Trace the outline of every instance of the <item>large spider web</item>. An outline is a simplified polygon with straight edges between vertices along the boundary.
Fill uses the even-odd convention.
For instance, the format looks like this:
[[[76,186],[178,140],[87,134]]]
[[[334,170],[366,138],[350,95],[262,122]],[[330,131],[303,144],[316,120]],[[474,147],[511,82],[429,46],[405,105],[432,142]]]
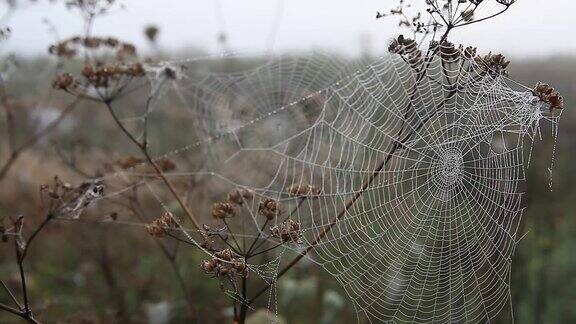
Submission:
[[[277,224],[288,217],[301,224],[302,243],[284,246],[285,251],[267,264],[248,264],[251,270],[273,285],[283,260],[314,246],[305,257],[327,270],[344,287],[360,317],[375,322],[486,322],[497,316],[510,300],[510,281],[512,257],[519,239],[518,230],[524,208],[522,201],[526,168],[533,141],[540,132],[541,121],[548,121],[555,137],[558,118],[526,88],[502,75],[463,58],[448,61],[436,56],[429,62],[407,63],[400,55],[389,55],[364,65],[320,56],[274,58],[255,68],[258,60],[243,59],[239,62],[247,67],[235,73],[216,72],[212,60],[164,63],[152,77],[155,108],[146,114],[160,113],[165,109],[184,109],[195,134],[193,143],[178,145],[159,155],[179,159],[179,170],[166,174],[174,179],[194,177],[216,197],[232,188],[251,188],[258,196],[276,199],[284,203],[285,217],[276,219]],[[321,193],[307,199],[289,195],[285,189],[294,183],[315,185]],[[177,80],[166,80],[162,72],[168,66],[179,71]],[[141,176],[128,171],[103,178]],[[259,228],[263,221],[255,212],[250,220]],[[273,305],[275,297],[273,288],[269,297]],[[209,208],[198,203],[197,209]]]

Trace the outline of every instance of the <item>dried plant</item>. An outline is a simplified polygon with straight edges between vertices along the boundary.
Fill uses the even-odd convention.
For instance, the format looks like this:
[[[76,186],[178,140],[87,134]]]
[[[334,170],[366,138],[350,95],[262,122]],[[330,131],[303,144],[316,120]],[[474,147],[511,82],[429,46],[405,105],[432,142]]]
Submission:
[[[102,1],[75,0],[66,2],[68,6],[79,10],[85,21],[85,34],[58,42],[49,48],[49,53],[57,58],[63,65],[79,61],[83,63],[79,69],[66,69],[52,80],[53,88],[71,95],[73,100],[56,121],[19,146],[13,140],[12,102],[0,83],[0,98],[6,113],[10,151],[9,159],[0,170],[0,182],[23,150],[30,147],[51,130],[82,100],[89,100],[105,107],[110,119],[139,153],[114,159],[110,167],[122,170],[139,170],[141,176],[126,186],[132,187],[115,202],[146,223],[145,230],[152,237],[171,265],[187,300],[191,313],[195,312],[194,300],[177,265],[176,249],[171,248],[170,241],[206,252],[208,257],[198,265],[207,276],[214,279],[225,293],[232,294],[232,306],[235,323],[245,323],[250,306],[273,285],[252,273],[259,258],[274,256],[287,247],[301,246],[303,242],[302,226],[294,216],[305,202],[313,203],[323,193],[319,186],[298,181],[284,189],[283,195],[296,199],[298,203],[291,211],[283,201],[259,194],[247,188],[237,188],[227,193],[225,199],[214,202],[205,213],[214,223],[206,224],[191,210],[187,195],[166,175],[179,167],[174,161],[165,157],[155,159],[149,147],[148,130],[148,114],[144,115],[142,136],[138,136],[126,126],[117,113],[117,101],[148,85],[147,80],[148,66],[138,58],[136,46],[113,37],[101,37],[90,35],[95,18],[110,11],[116,3],[112,0]],[[428,77],[426,72],[434,60],[439,59],[446,79],[444,102],[460,91],[459,75],[451,75],[447,70],[466,70],[475,76],[470,82],[478,82],[486,77],[506,75],[510,62],[501,54],[478,55],[475,47],[452,44],[449,40],[450,32],[455,29],[490,19],[507,11],[516,1],[496,0],[500,10],[486,16],[478,16],[479,9],[490,1],[473,0],[465,1],[439,0],[425,1],[426,11],[411,13],[413,7],[406,1],[400,0],[397,6],[384,13],[377,13],[377,18],[399,17],[399,26],[407,28],[412,32],[413,39],[401,35],[391,41],[388,48],[390,53],[399,55],[414,72],[417,78],[409,96],[413,100],[419,84]],[[12,299],[14,306],[0,304],[0,308],[31,322],[37,322],[31,309],[24,271],[25,256],[32,242],[52,219],[76,219],[95,201],[104,195],[105,184],[99,180],[87,180],[76,187],[55,178],[54,183],[41,188],[46,217],[37,229],[26,239],[23,233],[24,216],[12,219],[0,226],[0,233],[4,242],[14,244],[17,262],[21,276],[23,303],[19,302],[12,291],[2,282],[4,288]],[[328,222],[298,254],[278,271],[273,281],[278,280],[315,249],[360,200],[392,158],[431,117],[414,126],[402,123],[390,151],[385,153],[374,169],[369,171],[360,188],[330,217]],[[160,181],[166,194],[176,201],[179,211],[184,217],[166,210],[157,217],[152,218],[141,202],[139,188],[148,182],[151,177]],[[563,100],[560,94],[547,84],[539,83],[531,92],[552,111],[563,109]],[[163,81],[178,79],[178,73],[169,66],[160,71]],[[157,42],[158,28],[151,26],[144,31],[151,44]],[[156,92],[152,91],[142,104],[144,111],[149,112]],[[412,100],[399,112],[406,117],[411,113]],[[108,216],[115,221],[119,215],[115,212]],[[423,49],[427,39],[429,48]],[[257,291],[248,290],[257,286]]]
[[[248,288],[258,283],[265,284],[255,272],[251,274],[247,262],[265,254],[270,255],[275,253],[284,246],[301,244],[300,239],[301,235],[299,222],[289,218],[296,213],[301,204],[295,207],[287,216],[283,217],[284,209],[279,201],[263,197],[259,199],[251,190],[240,188],[228,192],[226,200],[213,203],[210,213],[215,223],[214,225],[203,224],[205,240],[202,246],[213,258],[201,262],[200,267],[206,274],[218,281],[222,291],[236,297],[233,299],[234,323],[245,323],[249,305],[253,300],[249,299]],[[196,246],[195,242],[191,241],[183,230],[176,225],[171,216],[163,216],[151,222],[147,227],[149,234],[156,237],[165,237],[172,238],[191,246]],[[312,196],[318,190],[312,185],[293,185],[288,188],[287,192],[304,200]]]
[[[51,222],[57,219],[70,218],[78,218],[94,199],[100,197],[103,193],[103,188],[101,184],[92,182],[85,182],[77,186],[73,186],[55,177],[52,184],[41,185],[40,192],[42,204],[41,211],[43,215],[43,220],[29,236],[25,236],[25,216],[20,216],[13,218],[9,218],[7,222],[5,218],[0,219],[0,235],[4,244],[13,244],[15,253],[15,261],[19,270],[21,288],[18,293],[24,297],[21,303],[16,297],[16,293],[0,278],[0,283],[14,305],[12,306],[0,303],[0,309],[18,316],[31,323],[39,323],[33,313],[26,273],[26,258],[33,242],[47,226]]]

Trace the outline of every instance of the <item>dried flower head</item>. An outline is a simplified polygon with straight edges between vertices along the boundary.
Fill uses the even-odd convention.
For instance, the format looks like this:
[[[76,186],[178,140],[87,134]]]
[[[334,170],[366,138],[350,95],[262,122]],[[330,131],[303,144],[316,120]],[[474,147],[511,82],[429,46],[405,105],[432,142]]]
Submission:
[[[296,196],[306,197],[313,196],[318,196],[321,192],[321,190],[317,187],[313,185],[308,184],[306,185],[298,184],[294,184],[290,186],[285,190],[291,195]]]
[[[200,267],[206,274],[210,274],[217,278],[227,277],[230,278],[235,275],[244,277],[248,274],[248,269],[244,258],[236,255],[229,249],[225,249],[220,251],[215,252],[213,260],[205,260],[201,262]]]
[[[144,31],[146,37],[151,43],[155,43],[157,39],[158,33],[159,35],[159,30],[157,26],[151,25],[149,26],[147,26]]]
[[[215,257],[221,259],[225,261],[231,261],[233,256],[233,252],[229,249],[225,249],[215,253]]]
[[[93,36],[87,37],[83,37],[75,36],[54,44],[49,47],[48,52],[62,59],[72,59],[79,53],[81,48],[92,52],[106,50],[113,53],[117,59],[123,60],[137,56],[136,55],[136,47],[130,43],[123,42],[113,37],[97,37]]]
[[[161,217],[156,219],[149,224],[146,225],[146,229],[151,236],[158,237],[163,237],[170,229],[174,229],[177,225],[177,223],[172,213],[166,211]]]
[[[212,217],[219,220],[227,218],[232,217],[235,215],[235,210],[233,205],[229,203],[225,202],[217,202],[212,205]]]
[[[301,243],[301,239],[300,224],[290,219],[285,222],[271,228],[271,233],[272,237],[278,238],[283,243]]]
[[[550,105],[550,111],[556,109],[560,110],[563,109],[563,98],[558,91],[557,91],[552,87],[549,84],[538,82],[533,90],[533,94],[539,98],[542,101]]]
[[[59,75],[58,75],[53,79],[52,83],[52,87],[59,90],[67,90],[71,88],[76,87],[78,83],[70,73],[64,73]]]
[[[259,214],[263,216],[268,220],[272,220],[273,219],[278,215],[280,214],[280,210],[277,201],[269,198],[267,198],[260,202],[258,210]]]
[[[238,205],[242,205],[245,201],[250,200],[253,198],[254,194],[251,190],[247,189],[238,189],[230,192],[227,196],[227,200],[231,203],[237,204]]]
[[[389,52],[392,53],[401,55],[409,64],[414,65],[422,62],[422,53],[419,49],[416,41],[405,37],[403,35],[399,35],[396,39],[393,39],[388,48]]]
[[[481,74],[488,73],[493,76],[502,75],[508,75],[506,70],[510,62],[506,60],[505,56],[501,54],[492,54],[491,52],[486,55],[482,57],[478,56],[474,59],[479,69]]]
[[[203,260],[200,265],[201,269],[206,273],[210,273],[213,272],[216,266],[216,262],[215,264],[214,260]]]

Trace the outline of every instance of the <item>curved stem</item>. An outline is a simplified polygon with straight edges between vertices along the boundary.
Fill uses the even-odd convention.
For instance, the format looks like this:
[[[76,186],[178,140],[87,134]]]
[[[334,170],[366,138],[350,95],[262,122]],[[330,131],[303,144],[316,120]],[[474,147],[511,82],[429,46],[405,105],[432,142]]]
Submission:
[[[13,151],[8,159],[0,169],[0,182],[5,177],[10,169],[16,161],[22,152],[35,144],[40,139],[45,136],[59,125],[68,114],[76,107],[77,103],[82,99],[76,98],[73,102],[66,107],[54,121],[38,132],[19,147]]]
[[[115,123],[120,129],[140,150],[148,162],[154,169],[158,177],[160,177],[169,190],[171,194],[176,200],[178,204],[182,209],[198,232],[201,234],[204,239],[208,239],[195,216],[181,198],[172,184],[166,177],[161,169],[154,161],[148,151],[146,143],[140,143],[125,127],[116,114],[111,104],[111,100],[105,100],[104,102]]]

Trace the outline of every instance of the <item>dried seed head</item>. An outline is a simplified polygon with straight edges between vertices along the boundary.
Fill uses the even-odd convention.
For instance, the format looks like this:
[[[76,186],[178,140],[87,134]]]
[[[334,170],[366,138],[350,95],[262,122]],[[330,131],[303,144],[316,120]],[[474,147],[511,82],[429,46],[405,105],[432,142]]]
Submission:
[[[303,197],[312,196],[316,196],[320,194],[321,190],[317,187],[313,185],[307,184],[308,185],[294,184],[289,187],[285,190],[291,195],[296,196],[305,196]]]
[[[301,239],[300,224],[290,219],[285,222],[271,228],[271,233],[272,237],[278,238],[283,243],[301,243]]]
[[[502,54],[492,54],[491,52],[486,55],[482,57],[478,56],[474,59],[482,74],[487,73],[494,76],[501,75],[507,75],[507,68],[510,63]]]
[[[125,73],[133,77],[141,77],[145,75],[145,71],[142,64],[140,63],[135,63],[133,64],[128,66],[127,70]]]
[[[563,98],[558,91],[557,91],[552,87],[549,84],[538,82],[533,90],[533,94],[539,98],[542,101],[550,105],[550,111],[556,109],[560,110],[563,109]]]
[[[65,90],[75,85],[75,80],[72,75],[68,73],[64,73],[59,75],[55,77],[52,83],[53,88],[60,90]]]
[[[234,190],[227,194],[227,200],[231,203],[237,204],[238,205],[242,205],[246,200],[250,200],[252,199],[254,195],[252,191],[247,189],[237,189],[239,190]]]
[[[116,55],[117,59],[122,61],[128,58],[137,56],[136,55],[136,48],[134,45],[126,43],[122,43],[116,53]]]
[[[166,211],[161,217],[156,219],[149,224],[146,225],[146,229],[151,236],[157,237],[161,237],[165,235],[169,230],[174,228],[178,225],[172,213]]]
[[[227,276],[239,275],[245,277],[247,276],[248,272],[248,268],[244,258],[236,255],[229,249],[225,249],[220,251],[216,251],[212,260],[205,260],[201,262],[200,266],[203,271],[207,274],[211,274],[218,278],[221,278]]]
[[[155,43],[158,35],[159,31],[158,27],[151,25],[147,27],[146,26],[145,31],[144,31],[147,38],[151,43]]]
[[[161,237],[165,234],[164,229],[163,229],[159,227],[154,224],[147,224],[146,227],[146,229],[149,234],[150,235],[154,237]]]
[[[266,198],[266,199],[260,202],[258,210],[260,214],[266,218],[266,219],[271,220],[275,218],[276,216],[280,214],[279,205],[278,207],[278,202],[269,198]]]
[[[212,205],[212,217],[216,219],[223,219],[227,218],[232,217],[235,215],[235,210],[233,205],[229,203],[225,202],[217,202]]]
[[[231,261],[233,257],[233,252],[229,249],[224,249],[214,254],[215,256],[216,257],[225,261]]]
[[[85,64],[81,72],[83,76],[87,78],[91,78],[94,74],[94,68],[89,64]]]
[[[109,37],[105,39],[105,44],[110,47],[116,47],[120,43],[119,40],[113,37]]]
[[[418,45],[416,41],[405,37],[403,35],[399,35],[398,38],[393,40],[390,44],[388,48],[389,52],[402,55],[410,64],[416,64],[422,62],[422,52],[418,49]]]
[[[215,264],[214,260],[205,260],[201,262],[200,266],[202,270],[206,273],[212,273],[216,267],[216,262]]]
[[[247,269],[246,263],[244,259],[243,258],[239,258],[235,260],[233,265],[235,270],[240,273],[245,273]]]

